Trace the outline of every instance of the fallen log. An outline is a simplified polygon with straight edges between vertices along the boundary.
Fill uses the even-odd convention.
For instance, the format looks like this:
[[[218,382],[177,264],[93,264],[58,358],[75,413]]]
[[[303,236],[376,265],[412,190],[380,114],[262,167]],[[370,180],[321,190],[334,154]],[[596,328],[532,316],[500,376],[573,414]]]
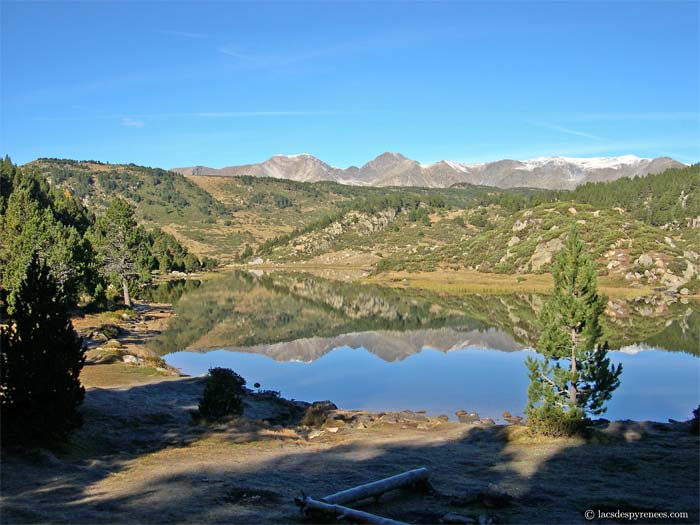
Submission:
[[[386,492],[396,489],[419,485],[428,485],[428,478],[429,472],[427,468],[421,467],[393,476],[338,492],[321,498],[321,502],[340,505],[372,497],[377,498]]]
[[[296,500],[297,504],[301,507],[302,512],[307,513],[310,511],[315,511],[333,516],[340,521],[345,520],[356,523],[375,525],[407,525],[406,523],[397,521],[372,514],[366,512],[353,509],[336,504],[332,504],[321,501],[306,496]]]

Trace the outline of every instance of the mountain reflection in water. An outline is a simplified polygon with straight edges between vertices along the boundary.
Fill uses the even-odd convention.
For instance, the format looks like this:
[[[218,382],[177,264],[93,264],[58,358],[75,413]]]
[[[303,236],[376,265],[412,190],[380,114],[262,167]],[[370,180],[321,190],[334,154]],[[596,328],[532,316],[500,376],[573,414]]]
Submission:
[[[189,374],[202,374],[215,365],[231,368],[253,383],[258,381],[267,389],[280,390],[284,396],[307,400],[331,399],[341,408],[379,410],[425,409],[434,414],[451,413],[461,408],[496,418],[506,409],[515,415],[523,412],[528,380],[523,362],[538,338],[537,316],[545,298],[531,294],[442,296],[417,291],[335,281],[300,273],[275,273],[260,275],[238,272],[196,285],[171,284],[159,293],[179,295],[170,327],[154,341],[157,349],[170,364]],[[611,349],[611,361],[623,363],[622,385],[614,395],[605,417],[664,420],[669,417],[684,420],[698,403],[700,319],[696,304],[686,304],[671,296],[631,301],[610,300],[603,325]]]
[[[279,361],[311,361],[340,346],[362,347],[389,362],[402,360],[426,347],[446,351],[473,346],[511,352],[533,347],[538,337],[537,315],[546,298],[533,294],[493,295],[476,294],[460,296],[438,295],[424,292],[329,280],[302,273],[273,273],[256,276],[246,272],[235,272],[213,280],[195,284],[178,282],[166,284],[152,292],[155,297],[162,296],[175,300],[176,317],[152,345],[161,355],[184,349],[201,352],[217,349],[265,354]],[[700,354],[700,312],[694,304],[684,304],[675,297],[651,297],[633,301],[610,300],[603,324],[605,335],[612,349],[651,348]]]

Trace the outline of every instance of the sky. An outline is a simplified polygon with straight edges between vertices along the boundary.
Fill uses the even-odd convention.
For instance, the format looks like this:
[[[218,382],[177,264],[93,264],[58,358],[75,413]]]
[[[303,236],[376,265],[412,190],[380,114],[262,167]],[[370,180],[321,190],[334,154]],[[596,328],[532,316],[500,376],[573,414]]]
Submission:
[[[700,2],[347,2],[58,2],[13,2],[1,0],[0,153],[21,164],[39,157],[86,159],[164,167],[199,165],[218,167],[263,161],[275,154],[310,153],[337,167],[360,165],[385,151],[396,151],[424,163],[445,159],[472,162],[560,155],[584,157],[633,154],[642,157],[669,156],[686,163],[700,162]]]

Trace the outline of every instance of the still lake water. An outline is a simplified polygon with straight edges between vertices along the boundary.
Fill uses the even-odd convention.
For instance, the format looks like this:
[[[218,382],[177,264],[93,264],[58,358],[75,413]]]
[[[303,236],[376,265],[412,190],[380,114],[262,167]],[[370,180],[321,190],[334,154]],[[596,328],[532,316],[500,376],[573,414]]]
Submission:
[[[524,363],[536,339],[536,316],[544,298],[530,295],[447,297],[325,280],[305,274],[274,274],[262,277],[239,273],[186,290],[176,303],[177,316],[159,341],[166,361],[189,375],[201,375],[211,367],[229,367],[247,379],[249,386],[258,381],[264,389],[279,390],[285,397],[309,401],[329,399],[342,408],[376,410],[426,410],[433,415],[449,414],[462,409],[499,420],[503,410],[520,415],[525,404],[528,380]],[[687,419],[700,401],[700,313],[695,305],[665,300],[610,304],[609,312],[619,312],[604,323],[612,349],[610,361],[623,364],[622,383],[609,403],[606,418],[648,420]]]

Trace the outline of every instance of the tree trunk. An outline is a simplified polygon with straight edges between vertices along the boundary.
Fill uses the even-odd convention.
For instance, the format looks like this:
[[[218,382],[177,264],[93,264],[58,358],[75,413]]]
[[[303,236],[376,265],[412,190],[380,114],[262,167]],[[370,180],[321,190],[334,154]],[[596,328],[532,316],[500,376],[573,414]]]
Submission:
[[[322,513],[335,517],[337,521],[348,521],[352,523],[357,523],[379,525],[408,525],[404,522],[401,522],[379,516],[362,511],[335,504],[331,504],[308,497],[302,499],[298,499],[296,502],[305,514],[316,511]]]
[[[576,341],[577,337],[575,329],[571,329],[572,346],[571,365],[570,370],[572,374],[576,374],[577,370],[576,349]],[[569,386],[569,400],[572,407],[577,407],[577,402],[578,390],[576,381],[572,379]]]
[[[130,308],[132,306],[129,294],[128,285],[128,281],[124,278],[122,279],[123,293],[123,297],[125,306]]]
[[[362,485],[323,497],[321,501],[331,504],[344,505],[356,501],[372,497],[378,497],[387,492],[396,489],[419,485],[427,485],[429,472],[427,468],[423,468],[414,469],[400,474]]]

